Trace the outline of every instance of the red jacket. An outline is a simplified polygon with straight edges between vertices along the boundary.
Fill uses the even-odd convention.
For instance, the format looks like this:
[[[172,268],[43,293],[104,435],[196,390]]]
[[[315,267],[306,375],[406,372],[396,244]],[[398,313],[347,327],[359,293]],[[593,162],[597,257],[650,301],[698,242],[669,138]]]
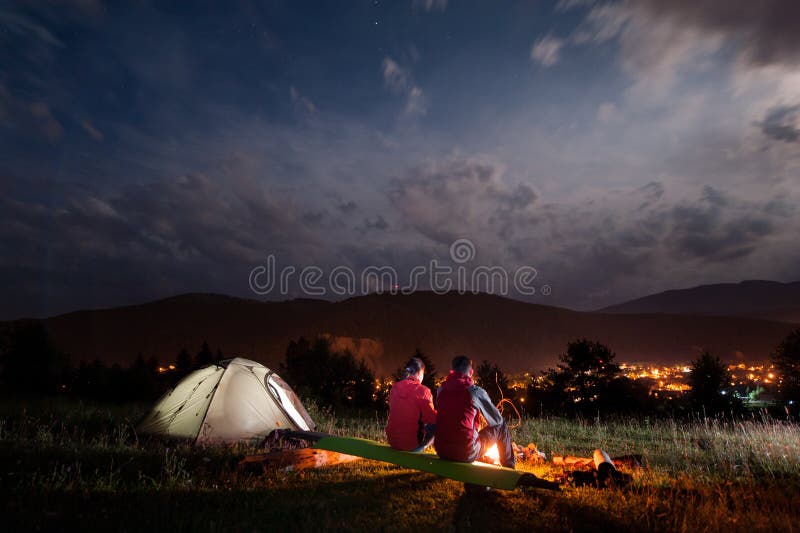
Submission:
[[[488,426],[495,426],[503,423],[502,416],[492,402],[485,390],[475,384],[469,376],[452,370],[439,389],[437,396],[438,415],[434,443],[437,454],[444,459],[465,462],[471,462],[477,459],[481,451],[481,445],[478,437],[480,420],[479,415],[485,419]]]
[[[404,450],[414,450],[420,446],[420,437],[424,432],[424,424],[436,424],[437,413],[433,406],[431,390],[415,379],[409,378],[396,382],[392,387],[389,397],[389,415],[386,433],[389,444],[395,449]]]
[[[437,454],[441,457],[449,460],[469,462],[477,439],[479,421],[478,416],[478,411],[473,404],[470,389],[474,384],[473,380],[467,375],[456,372],[451,372],[438,391],[437,398],[439,413],[437,425],[435,432],[434,444]]]

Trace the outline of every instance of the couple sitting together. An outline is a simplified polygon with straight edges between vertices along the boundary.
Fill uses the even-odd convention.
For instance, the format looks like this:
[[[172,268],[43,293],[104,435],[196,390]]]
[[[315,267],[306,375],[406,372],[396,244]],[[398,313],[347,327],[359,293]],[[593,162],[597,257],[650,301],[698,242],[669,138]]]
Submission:
[[[472,363],[466,355],[453,358],[451,371],[437,392],[437,404],[435,409],[430,389],[422,384],[426,365],[418,358],[412,358],[406,365],[403,379],[393,385],[389,398],[390,411],[386,431],[389,444],[396,449],[410,451],[422,451],[432,443],[440,458],[462,462],[472,462],[483,456],[493,444],[497,444],[501,466],[514,468],[516,461],[508,428],[501,414],[492,402],[484,389],[474,384]],[[486,426],[479,430],[481,416],[486,421]]]

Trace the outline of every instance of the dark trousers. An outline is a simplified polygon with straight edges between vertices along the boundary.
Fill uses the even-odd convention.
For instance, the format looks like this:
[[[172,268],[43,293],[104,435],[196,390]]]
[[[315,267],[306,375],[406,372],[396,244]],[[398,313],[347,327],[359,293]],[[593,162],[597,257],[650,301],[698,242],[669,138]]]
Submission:
[[[419,447],[411,451],[418,452],[422,452],[433,443],[435,431],[435,424],[428,424],[422,425],[421,423],[417,436]]]
[[[499,451],[499,459],[502,466],[511,468],[515,468],[516,458],[513,450],[510,432],[507,425],[504,420],[500,425],[494,426],[488,426],[484,428],[478,433],[478,437],[480,445],[480,452],[478,457],[482,457],[491,446],[496,443]]]

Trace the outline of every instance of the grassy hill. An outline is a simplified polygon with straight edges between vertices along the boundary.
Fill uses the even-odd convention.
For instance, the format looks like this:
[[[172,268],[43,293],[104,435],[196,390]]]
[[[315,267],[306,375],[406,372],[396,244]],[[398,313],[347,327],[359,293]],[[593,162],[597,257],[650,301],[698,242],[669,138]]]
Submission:
[[[670,420],[586,421],[541,418],[524,420],[514,432],[516,443],[533,442],[551,458],[554,454],[590,456],[594,447],[602,447],[613,456],[641,453],[648,468],[633,470],[630,486],[604,489],[564,485],[562,492],[530,491],[496,491],[475,495],[467,494],[462,483],[384,463],[365,460],[296,472],[236,468],[243,455],[262,451],[249,447],[201,448],[178,442],[144,441],[136,436],[131,423],[145,406],[109,406],[60,402],[44,405],[22,404],[16,399],[0,406],[0,425],[3,429],[0,451],[2,509],[6,531],[530,531],[791,531],[796,529],[800,490],[800,431],[796,424],[779,421]],[[344,419],[315,415],[321,431],[383,440],[383,418]],[[563,471],[551,463],[518,466],[546,479],[556,479]]]

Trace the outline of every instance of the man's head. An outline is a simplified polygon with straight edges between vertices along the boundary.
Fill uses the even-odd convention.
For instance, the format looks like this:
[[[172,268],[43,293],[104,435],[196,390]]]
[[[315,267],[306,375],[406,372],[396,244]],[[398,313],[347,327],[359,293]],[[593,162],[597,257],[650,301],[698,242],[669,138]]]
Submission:
[[[453,371],[468,375],[472,375],[472,362],[467,356],[461,355],[455,357],[452,361],[451,368]]]
[[[416,357],[412,357],[406,364],[404,370],[404,375],[405,379],[412,378],[416,379],[421,382],[424,378],[425,364],[421,359]]]

